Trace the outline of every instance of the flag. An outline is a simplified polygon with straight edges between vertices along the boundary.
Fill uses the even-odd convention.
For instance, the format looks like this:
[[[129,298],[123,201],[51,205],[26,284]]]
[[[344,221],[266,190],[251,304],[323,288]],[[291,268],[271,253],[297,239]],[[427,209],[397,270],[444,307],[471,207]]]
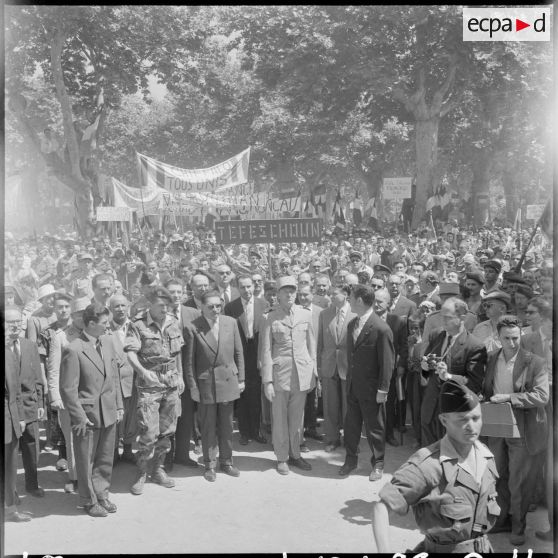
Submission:
[[[353,201],[353,220],[354,224],[358,227],[362,222],[362,201],[357,190],[355,197]]]
[[[442,209],[451,201],[450,194],[446,191],[445,185],[440,185],[436,191],[436,193],[428,198],[426,204],[426,212],[431,211],[435,207],[439,207]]]
[[[333,208],[333,212],[334,224],[340,223],[345,225],[345,218],[342,206],[341,205],[341,193],[339,189],[335,200]]]
[[[521,208],[519,208],[516,213],[516,214],[513,226],[513,230],[517,231],[518,233],[521,229],[521,223],[522,215]]]
[[[326,196],[325,194],[321,194],[316,197],[313,198],[313,203],[315,211],[315,215],[322,218],[324,217],[326,209]]]
[[[552,198],[550,198],[539,220],[538,225],[549,240],[552,240],[553,227],[552,214]]]

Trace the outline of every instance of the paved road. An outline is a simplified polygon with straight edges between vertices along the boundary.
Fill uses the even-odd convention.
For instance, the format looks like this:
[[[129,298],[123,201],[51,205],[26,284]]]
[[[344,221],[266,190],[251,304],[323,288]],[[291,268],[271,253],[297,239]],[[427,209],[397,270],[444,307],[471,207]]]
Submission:
[[[92,518],[76,508],[78,497],[63,492],[65,474],[55,470],[56,455],[46,452],[41,455],[40,483],[47,492],[43,500],[24,495],[23,470],[19,470],[18,487],[23,500],[20,509],[33,513],[33,521],[26,524],[7,523],[5,530],[5,554],[21,555],[25,552],[42,555],[88,554],[225,553],[281,552],[302,553],[374,553],[371,541],[370,506],[384,482],[388,482],[392,473],[411,453],[410,447],[388,448],[385,477],[377,483],[369,483],[369,452],[365,439],[361,440],[360,468],[346,479],[338,478],[337,470],[345,458],[343,449],[327,455],[321,442],[308,441],[312,452],[304,455],[314,468],[309,473],[291,469],[291,475],[281,476],[276,472],[274,455],[270,445],[239,446],[236,432],[234,462],[242,472],[240,478],[232,478],[218,472],[216,483],[208,483],[202,476],[203,471],[176,465],[171,475],[176,479],[176,488],[168,489],[149,483],[142,496],[132,496],[128,490],[134,474],[133,465],[122,464],[115,467],[111,499],[118,505],[118,512],[106,518]],[[390,533],[394,552],[414,547],[422,538],[411,515],[394,517]],[[528,515],[527,543],[518,550],[553,553],[553,543],[544,543],[535,538],[534,530],[548,527],[545,508]],[[490,536],[495,550],[512,554],[513,549],[505,534]],[[409,447],[413,440],[408,436]]]

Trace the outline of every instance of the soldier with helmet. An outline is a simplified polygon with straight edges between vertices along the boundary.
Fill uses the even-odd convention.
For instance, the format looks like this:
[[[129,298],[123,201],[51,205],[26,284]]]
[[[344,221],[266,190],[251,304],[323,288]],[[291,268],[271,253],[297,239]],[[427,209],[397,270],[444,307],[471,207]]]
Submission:
[[[164,468],[165,457],[171,446],[170,439],[175,432],[178,417],[181,413],[180,396],[184,389],[181,355],[183,337],[179,323],[170,312],[172,297],[165,287],[154,286],[146,294],[149,307],[132,318],[124,344],[124,350],[128,355],[128,359],[137,374],[139,447],[136,463],[138,468],[136,478],[130,492],[136,495],[141,495],[149,471],[152,481],[168,488],[175,486],[174,480],[168,477]]]

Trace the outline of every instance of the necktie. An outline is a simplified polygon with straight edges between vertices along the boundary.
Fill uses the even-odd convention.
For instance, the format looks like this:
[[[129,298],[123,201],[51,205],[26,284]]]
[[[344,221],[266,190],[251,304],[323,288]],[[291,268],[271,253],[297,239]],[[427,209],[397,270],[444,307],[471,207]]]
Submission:
[[[97,352],[101,358],[101,359],[103,358],[101,348],[101,343],[99,339],[97,339],[95,346]]]
[[[249,301],[251,302],[247,303],[245,308],[246,314],[246,328],[247,326],[246,337],[250,340],[253,336],[253,328],[254,312],[253,301]]]
[[[17,339],[13,341],[12,350],[18,362],[20,361],[20,353],[19,342]]]
[[[225,290],[223,293],[224,304],[226,305],[227,304],[230,302],[230,297],[228,293],[228,290]]]
[[[338,339],[339,339],[341,335],[342,325],[343,327],[344,314],[343,309],[338,309],[337,312],[336,332],[337,334]]]
[[[451,345],[453,336],[448,334],[447,339],[445,350],[443,356],[443,358],[449,356],[449,352],[451,348]]]

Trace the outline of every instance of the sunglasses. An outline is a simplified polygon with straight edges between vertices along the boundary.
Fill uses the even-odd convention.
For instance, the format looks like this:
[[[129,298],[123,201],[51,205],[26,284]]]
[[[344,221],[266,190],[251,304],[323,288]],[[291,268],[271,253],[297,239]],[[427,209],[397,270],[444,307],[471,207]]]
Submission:
[[[211,310],[217,309],[221,309],[222,308],[222,304],[211,304],[207,305],[207,308]]]
[[[371,284],[372,288],[376,290],[381,289],[384,287],[381,285],[375,284]]]
[[[536,310],[526,310],[526,312],[525,313],[529,315],[538,313],[538,311]]]
[[[219,275],[227,275],[231,274],[231,271],[223,271],[219,272]]]

